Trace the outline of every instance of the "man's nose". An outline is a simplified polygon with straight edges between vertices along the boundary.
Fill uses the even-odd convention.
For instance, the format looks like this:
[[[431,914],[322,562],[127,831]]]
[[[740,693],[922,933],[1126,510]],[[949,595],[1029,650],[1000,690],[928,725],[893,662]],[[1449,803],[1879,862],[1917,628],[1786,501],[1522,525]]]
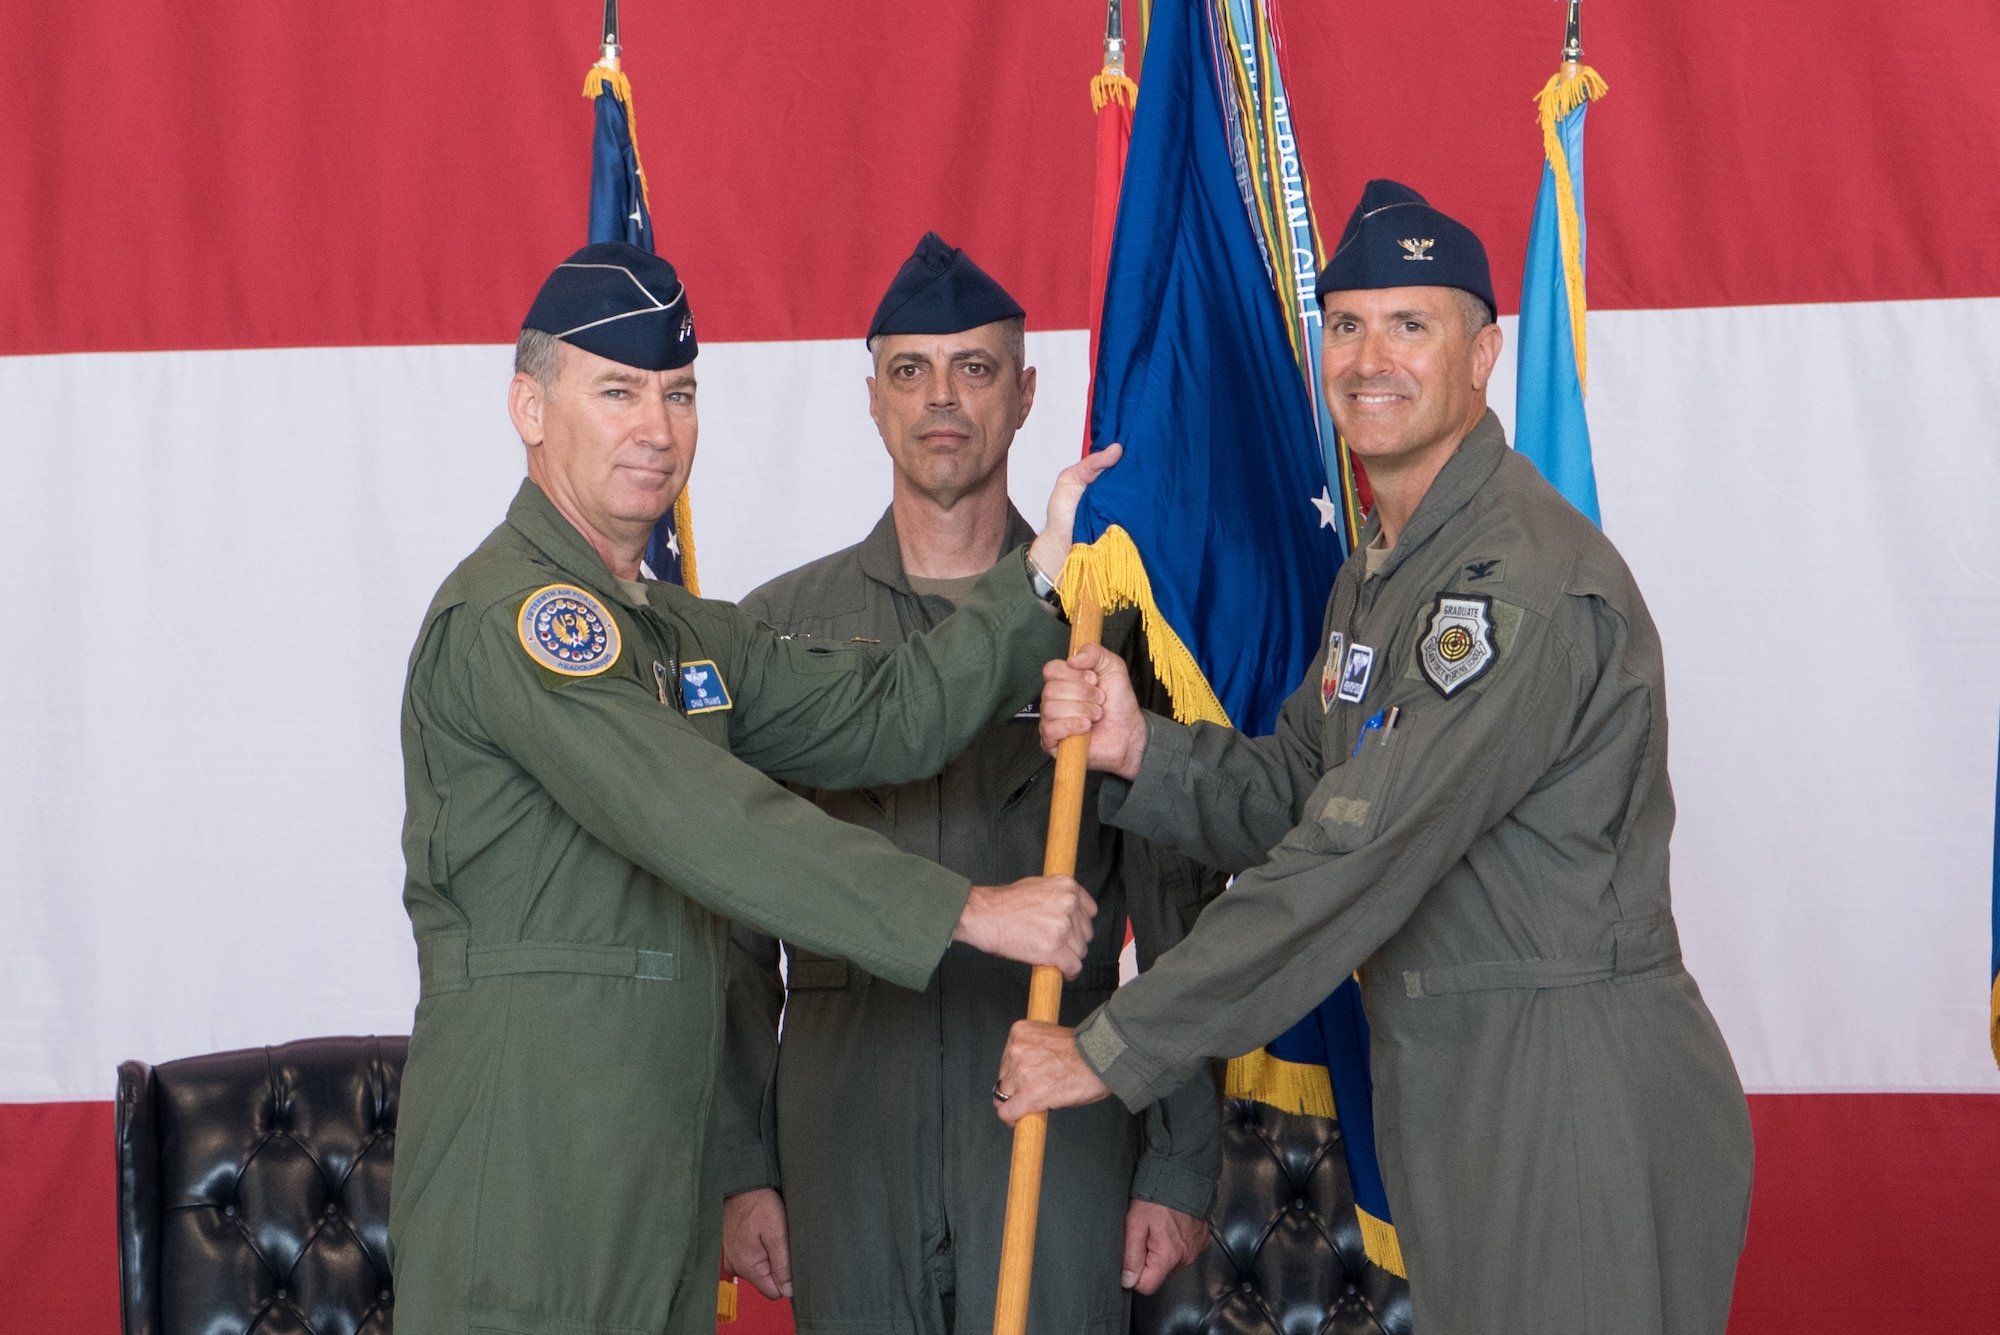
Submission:
[[[946,366],[939,375],[931,376],[926,399],[927,406],[934,410],[955,407],[958,402],[956,368]]]
[[[670,445],[672,438],[672,420],[663,398],[653,395],[641,395],[641,408],[633,432],[634,439],[654,448],[663,449]]]
[[[1357,350],[1354,366],[1356,373],[1364,377],[1372,377],[1384,374],[1393,369],[1393,360],[1390,355],[1386,336],[1382,331],[1371,330],[1364,333]]]

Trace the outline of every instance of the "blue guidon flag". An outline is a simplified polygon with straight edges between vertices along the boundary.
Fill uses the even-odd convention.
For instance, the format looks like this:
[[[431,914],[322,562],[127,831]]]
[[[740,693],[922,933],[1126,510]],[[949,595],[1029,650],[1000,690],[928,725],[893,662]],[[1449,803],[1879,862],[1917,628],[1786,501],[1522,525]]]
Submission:
[[[588,243],[619,241],[656,254],[646,183],[636,146],[632,92],[628,77],[615,66],[615,33],[607,32],[607,57],[589,69],[582,94],[595,100],[595,119],[589,211]],[[685,485],[670,511],[656,523],[644,556],[646,572],[655,578],[681,584],[693,593],[699,593],[689,492]]]
[[[1204,720],[1269,734],[1283,702],[1313,661],[1329,588],[1363,521],[1364,485],[1332,427],[1318,384],[1319,312],[1313,293],[1322,259],[1281,70],[1282,44],[1267,0],[1158,0],[1152,9],[1133,128],[1112,234],[1091,403],[1091,448],[1122,442],[1125,459],[1086,491],[1076,518],[1077,547],[1063,574],[1066,599],[1092,586],[1106,608],[1140,607],[1152,660],[1182,722]],[[1227,1092],[1300,1113],[1339,1115],[1365,1243],[1372,1260],[1400,1275],[1404,1269],[1374,1153],[1365,1025],[1354,981],[1329,980],[1336,993],[1279,1041],[1230,1063]]]

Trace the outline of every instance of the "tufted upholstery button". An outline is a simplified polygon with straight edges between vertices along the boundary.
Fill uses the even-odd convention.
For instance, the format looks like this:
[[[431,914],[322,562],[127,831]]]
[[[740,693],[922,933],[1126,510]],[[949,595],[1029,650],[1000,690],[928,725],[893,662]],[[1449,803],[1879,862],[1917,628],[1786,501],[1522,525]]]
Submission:
[[[122,1064],[117,1111],[121,1282],[124,1330],[340,1331],[386,1335],[394,1316],[386,1243],[389,1190],[406,1038],[329,1038],[186,1059],[154,1066]],[[228,1227],[215,1228],[216,1214],[180,1207],[217,1202]]]
[[[1315,1332],[1319,1335],[1413,1335],[1408,1283],[1367,1260],[1356,1215],[1337,1121],[1288,1113],[1247,1099],[1225,1098],[1222,1109],[1220,1178],[1209,1220],[1210,1245],[1191,1265],[1171,1276],[1154,1296],[1133,1295],[1131,1335],[1240,1335],[1244,1332]]]

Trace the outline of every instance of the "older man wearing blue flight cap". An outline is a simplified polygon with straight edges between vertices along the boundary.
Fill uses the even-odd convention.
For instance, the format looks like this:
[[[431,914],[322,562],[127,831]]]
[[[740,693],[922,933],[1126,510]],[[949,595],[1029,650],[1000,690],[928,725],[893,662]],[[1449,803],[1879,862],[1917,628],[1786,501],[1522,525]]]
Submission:
[[[1268,739],[1143,714],[1115,657],[1090,651],[1045,670],[1043,743],[1088,731],[1106,819],[1240,873],[1185,941],[1076,1028],[1017,1024],[1001,1067],[1002,1118],[1116,1095],[1134,1109],[1164,1095],[1210,1059],[1250,1050],[1280,1033],[1356,969],[1370,1026],[1378,1153],[1408,1268],[1416,1328],[1427,1335],[1721,1335],[1748,1211],[1752,1148],[1747,1108],[1728,1050],[1681,958],[1669,891],[1668,844],[1673,822],[1661,643],[1633,578],[1611,543],[1509,448],[1484,396],[1501,344],[1485,252],[1476,235],[1401,184],[1371,181],[1319,280],[1325,387],[1336,424],[1367,470],[1377,504],[1327,603],[1322,651]]]
[[[417,941],[422,987],[404,1080],[390,1215],[397,1325],[408,1333],[713,1332],[720,1219],[715,1087],[730,920],[782,935],[906,986],[921,987],[952,942],[1077,973],[1091,935],[1092,900],[1068,877],[984,887],[821,812],[760,773],[817,785],[897,783],[937,771],[991,721],[1010,717],[1036,693],[1039,662],[1067,637],[1034,588],[1022,549],[1011,550],[937,627],[894,651],[787,641],[736,608],[648,578],[640,560],[649,533],[685,485],[696,449],[695,331],[686,293],[671,264],[614,242],[586,247],[553,270],[524,321],[508,401],[529,474],[502,523],[444,582],[425,617],[409,665],[402,720],[407,797],[405,902]],[[1095,469],[1066,470],[1033,553],[1045,569],[1061,565],[1076,497]]]

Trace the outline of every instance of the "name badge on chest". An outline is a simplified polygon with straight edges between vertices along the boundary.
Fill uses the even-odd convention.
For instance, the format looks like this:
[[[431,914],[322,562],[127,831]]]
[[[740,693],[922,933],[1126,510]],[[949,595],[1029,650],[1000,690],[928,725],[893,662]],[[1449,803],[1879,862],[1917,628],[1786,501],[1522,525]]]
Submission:
[[[1348,649],[1336,697],[1345,702],[1358,703],[1363,700],[1370,680],[1375,650],[1367,645],[1355,643]]]
[[[680,676],[683,705],[687,714],[691,715],[728,710],[734,706],[717,666],[712,660],[696,660],[681,664]]]

